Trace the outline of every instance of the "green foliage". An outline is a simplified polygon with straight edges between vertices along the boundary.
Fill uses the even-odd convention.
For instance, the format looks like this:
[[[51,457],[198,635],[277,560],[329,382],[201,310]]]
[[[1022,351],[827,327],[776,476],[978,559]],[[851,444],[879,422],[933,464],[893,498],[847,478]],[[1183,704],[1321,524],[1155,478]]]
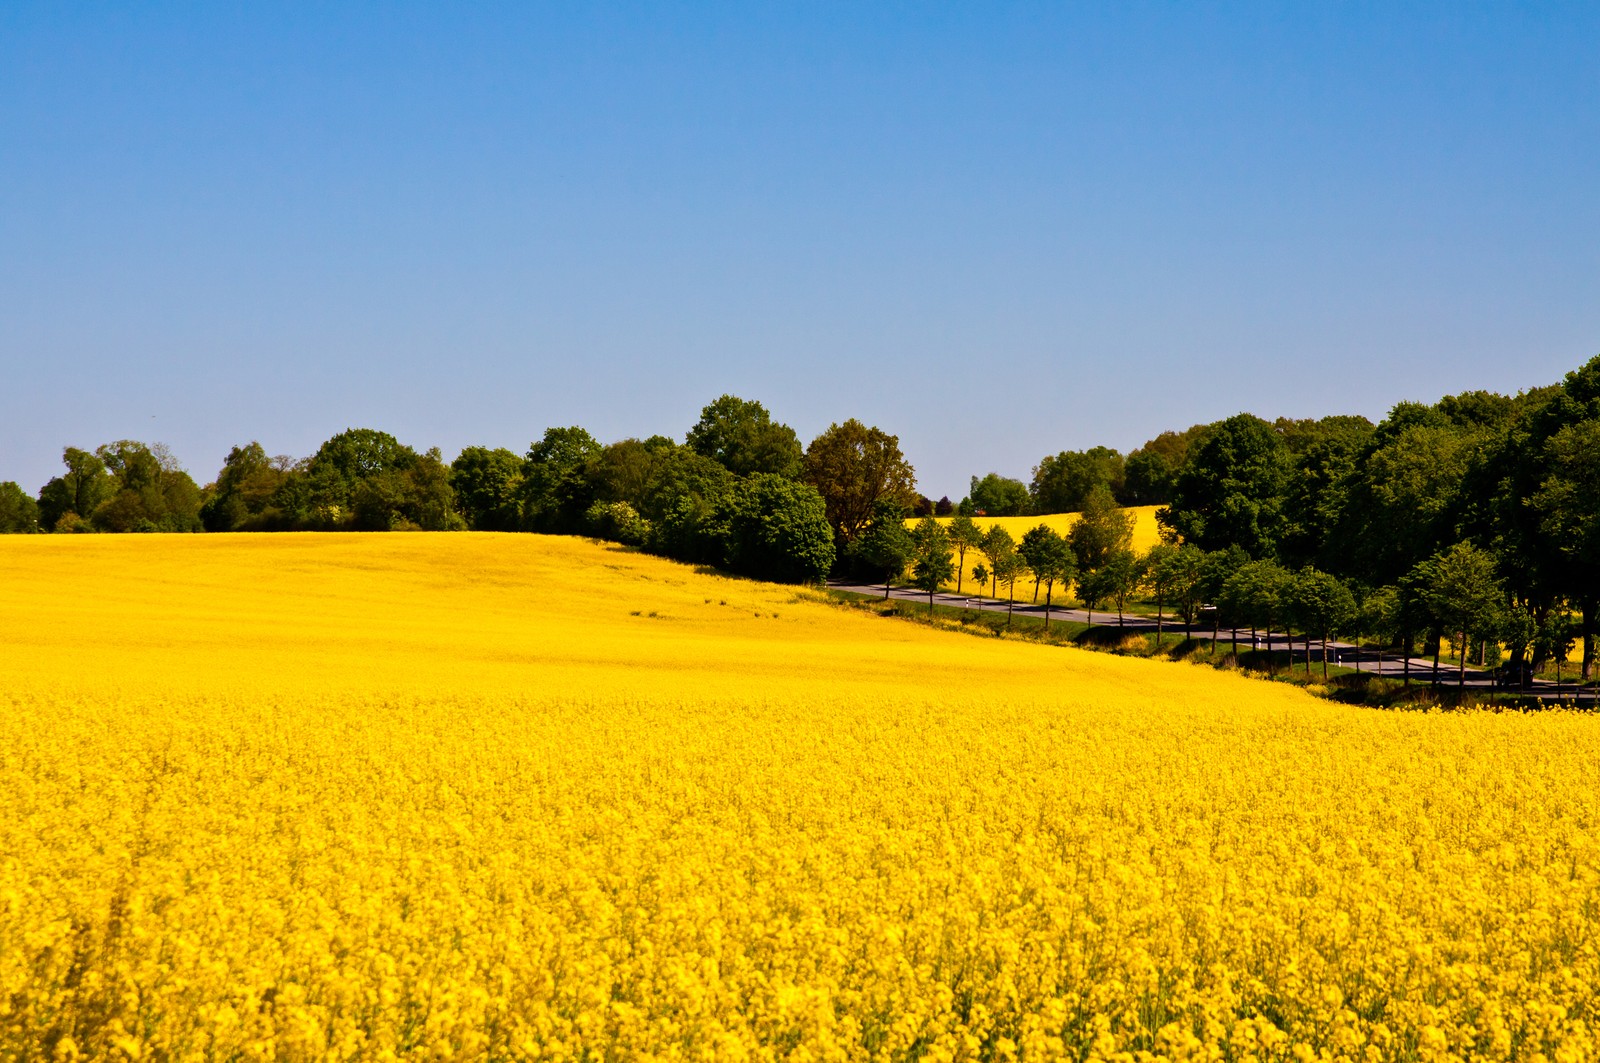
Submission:
[[[780,582],[818,583],[826,578],[835,561],[832,527],[828,524],[822,500],[813,487],[776,474],[756,473],[737,482],[721,502],[724,512],[722,523],[727,528],[723,561],[731,571],[756,578]]]
[[[72,530],[78,530],[86,523],[98,507],[116,493],[117,485],[98,455],[68,446],[63,452],[63,462],[68,470],[63,476],[52,479],[40,490],[39,503],[41,526],[54,531],[69,514],[75,519],[69,523]]]
[[[903,511],[897,503],[883,500],[878,506],[874,518],[849,546],[853,561],[885,576],[886,589],[902,576],[915,553],[915,545],[910,532],[904,525]]]
[[[40,532],[38,503],[14,481],[0,482],[0,534],[20,534]]]
[[[969,494],[961,505],[961,513],[969,515],[1006,516],[1026,515],[1030,510],[1032,501],[1027,486],[1018,480],[1003,477],[992,471],[981,478],[975,476],[971,477]]]
[[[1128,506],[1162,505],[1170,503],[1175,476],[1186,460],[1191,446],[1209,426],[1195,425],[1181,432],[1167,430],[1129,454],[1124,465],[1124,480],[1120,500]]]
[[[292,463],[287,459],[269,459],[260,443],[254,441],[244,446],[231,448],[200,512],[202,524],[209,531],[273,530],[287,524],[288,518],[278,506],[284,501],[279,494],[287,478],[291,476]]]
[[[1467,543],[1458,543],[1425,562],[1425,603],[1439,631],[1455,635],[1459,643],[1496,635],[1503,619],[1505,592],[1498,575],[1495,557]]]
[[[202,530],[199,514],[203,499],[199,488],[162,445],[151,446],[128,439],[101,446],[92,454],[69,446],[62,455],[68,473],[50,481],[40,493],[40,522],[59,531],[92,529],[109,532],[158,531],[185,532]]]
[[[1039,525],[1025,533],[1018,548],[1018,552],[1037,583],[1044,583],[1046,590],[1046,605],[1047,613],[1053,599],[1053,591],[1056,584],[1067,585],[1077,576],[1076,560],[1069,541],[1047,526]]]
[[[531,445],[523,464],[520,501],[523,526],[526,530],[555,534],[577,533],[584,530],[584,515],[596,499],[593,485],[587,474],[589,464],[600,455],[602,448],[592,435],[580,426],[548,428],[541,439]]]
[[[916,526],[912,533],[913,546],[912,569],[913,585],[927,592],[930,596],[930,609],[933,593],[944,583],[955,575],[957,568],[956,563],[951,557],[951,541],[947,530],[930,515],[923,518]]]
[[[1113,553],[1130,548],[1135,520],[1133,514],[1118,508],[1109,489],[1102,486],[1093,490],[1085,500],[1079,519],[1069,531],[1068,538],[1080,571],[1095,571],[1103,567]]]
[[[457,509],[469,529],[480,531],[515,531],[521,526],[519,498],[522,484],[522,459],[509,449],[472,446],[463,449],[450,465],[449,482],[455,495]]]
[[[1273,561],[1252,561],[1239,567],[1223,584],[1218,604],[1230,625],[1275,630],[1286,617],[1292,576]]]
[[[1359,612],[1355,598],[1348,585],[1336,577],[1312,567],[1294,573],[1288,585],[1288,611],[1295,625],[1304,631],[1316,634],[1324,640],[1347,631],[1358,620]]]
[[[1256,558],[1272,557],[1283,530],[1283,495],[1291,464],[1286,448],[1273,428],[1257,417],[1242,413],[1211,426],[1192,449],[1174,480],[1171,505],[1157,517],[1186,541],[1208,551],[1237,545]]]
[[[989,578],[995,588],[1010,575],[1013,580],[1023,571],[1018,568],[1013,576],[1013,565],[1022,563],[1016,556],[1016,544],[1014,539],[1005,528],[995,525],[985,532],[978,547],[986,558]]]
[[[803,455],[798,438],[791,427],[774,421],[761,403],[724,395],[703,408],[700,419],[687,434],[686,443],[693,452],[717,462],[736,476],[747,476],[757,473],[768,473],[793,479],[801,476]]]
[[[1146,583],[1155,593],[1159,601],[1170,602],[1187,625],[1193,623],[1203,597],[1203,578],[1206,554],[1196,547],[1186,544],[1180,547],[1162,544],[1152,548],[1147,555],[1144,566]]]
[[[961,592],[966,551],[978,549],[981,545],[983,532],[965,512],[955,516],[948,526],[947,532],[951,546],[956,554],[957,572],[956,570],[957,592]]]
[[[872,521],[881,503],[889,503],[904,513],[916,497],[914,469],[900,451],[897,437],[853,419],[831,426],[808,445],[804,459],[804,475],[823,498],[829,522],[839,543],[848,544]]]
[[[1064,451],[1056,455],[1043,458],[1033,471],[1029,492],[1032,498],[1033,512],[1040,513],[1074,512],[1082,509],[1090,494],[1098,488],[1105,488],[1115,497],[1120,497],[1124,491],[1125,471],[1124,457],[1117,451],[1103,446],[1097,446],[1085,451]]]

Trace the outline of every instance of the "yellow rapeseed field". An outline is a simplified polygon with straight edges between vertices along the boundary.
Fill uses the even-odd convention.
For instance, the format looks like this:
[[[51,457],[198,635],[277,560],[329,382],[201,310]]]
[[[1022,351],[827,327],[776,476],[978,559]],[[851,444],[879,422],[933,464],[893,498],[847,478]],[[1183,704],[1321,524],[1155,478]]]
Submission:
[[[1029,530],[1041,525],[1045,525],[1065,537],[1080,518],[1078,512],[1036,516],[998,517],[978,517],[973,520],[983,532],[995,527],[1004,528],[1018,543]],[[1128,508],[1135,518],[1131,546],[1137,552],[1145,552],[1160,542],[1160,530],[1155,518],[1158,505]],[[971,569],[984,561],[982,553],[969,549],[963,562],[961,582],[949,581],[944,587],[949,590],[961,589],[971,593],[993,593],[1002,598],[1007,597],[1007,588],[999,586],[978,587],[971,578]],[[1018,580],[1009,593],[1018,602],[1034,600],[1034,587],[1030,576]],[[1056,602],[1065,603],[1070,588],[1056,588]],[[935,518],[946,527],[954,517]],[[911,518],[906,521],[908,527],[914,527],[919,518]],[[1039,600],[1043,602],[1043,591],[1039,591]]]
[[[731,580],[595,543],[529,535],[0,537],[0,1059],[1391,1060],[1587,1060],[1600,1053],[1600,721],[1578,714],[1399,714],[1346,708],[1276,685],[1197,668],[951,634],[835,608],[788,588]]]

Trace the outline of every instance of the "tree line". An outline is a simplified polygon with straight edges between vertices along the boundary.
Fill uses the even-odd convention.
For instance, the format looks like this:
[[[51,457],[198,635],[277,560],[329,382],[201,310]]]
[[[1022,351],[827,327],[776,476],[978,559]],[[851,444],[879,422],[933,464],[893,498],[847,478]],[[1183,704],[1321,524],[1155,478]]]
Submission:
[[[1164,542],[1141,558],[1120,541],[1095,558],[1079,550],[1073,582],[1080,600],[1092,608],[1139,593],[1156,600],[1158,624],[1167,603],[1190,625],[1202,603],[1214,606],[1213,624],[1303,635],[1308,668],[1312,641],[1348,635],[1434,658],[1435,677],[1445,640],[1455,647],[1459,682],[1471,657],[1482,667],[1502,664],[1518,678],[1563,660],[1574,645],[1582,645],[1581,679],[1592,678],[1600,601],[1600,357],[1555,384],[1510,396],[1474,390],[1431,404],[1400,402],[1380,424],[1352,416],[1270,422],[1246,413],[1153,440],[1127,459],[1104,447],[1041,460],[1029,485],[994,474],[972,480],[972,492],[954,509],[963,514],[1010,515],[1078,508],[1085,516],[1076,530],[1104,525],[1103,513],[1119,504],[1165,502],[1157,512]],[[957,518],[946,531],[955,550],[978,548],[991,581],[1010,577],[1002,542],[992,555]],[[1043,576],[1023,558],[1009,565],[1048,583],[1056,569],[1047,561]]]
[[[468,446],[448,466],[437,449],[420,452],[382,431],[352,428],[327,440],[308,458],[270,457],[257,441],[231,449],[213,483],[200,488],[163,447],[124,440],[89,451],[69,446],[63,453],[64,471],[32,497],[11,481],[0,485],[0,530],[8,532],[212,532],[446,530],[515,531],[591,535],[751,576],[782,581],[819,581],[856,556],[851,547],[874,513],[887,506],[906,513],[915,505],[914,472],[893,435],[854,419],[832,425],[803,448],[793,428],[774,420],[761,403],[725,395],[706,406],[681,443],[662,435],[603,444],[582,427],[552,427],[522,455],[505,448]]]
[[[920,497],[896,436],[852,419],[832,426],[806,446],[759,403],[726,395],[707,405],[681,442],[661,436],[602,444],[581,427],[550,428],[524,452],[469,446],[447,466],[437,450],[418,452],[383,432],[355,428],[331,438],[307,459],[270,458],[257,442],[232,449],[213,483],[200,487],[162,447],[123,440],[89,451],[67,447],[63,471],[33,497],[13,483],[0,484],[0,530],[65,532],[458,529],[588,534],[762,578],[805,581],[851,570],[899,578],[908,568],[919,586],[966,580],[965,551],[977,551],[990,589],[1035,574],[1049,597],[1070,587],[1085,604],[1102,607],[1144,592],[1190,621],[1194,602],[1215,605],[1219,623],[1330,636],[1354,633],[1437,654],[1444,638],[1488,665],[1503,644],[1521,670],[1559,659],[1576,640],[1584,645],[1583,678],[1591,677],[1600,598],[1600,357],[1555,384],[1510,396],[1472,390],[1429,405],[1402,401],[1378,425],[1355,415],[1270,422],[1247,413],[1159,436],[1126,456],[1104,446],[1045,457],[1026,484],[994,473],[975,478],[960,505]],[[1070,573],[1049,541],[983,547],[961,522],[904,527],[904,516],[942,512],[965,515],[1079,511],[1083,531],[1069,547]],[[1152,556],[1135,557],[1112,527],[1122,506],[1156,503],[1165,541]],[[954,553],[952,574],[938,558]]]

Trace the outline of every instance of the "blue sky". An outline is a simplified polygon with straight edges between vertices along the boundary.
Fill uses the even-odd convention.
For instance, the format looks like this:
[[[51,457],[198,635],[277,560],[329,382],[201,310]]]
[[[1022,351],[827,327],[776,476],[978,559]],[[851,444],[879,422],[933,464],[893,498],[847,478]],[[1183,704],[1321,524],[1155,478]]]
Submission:
[[[35,490],[59,469],[60,448],[127,438],[166,442],[203,484],[235,442],[301,456],[344,427],[382,427],[415,446],[526,445],[549,425],[582,424],[604,440],[683,431],[723,391],[761,400],[805,439],[851,415],[897,432],[927,494],[960,497],[970,475],[995,470],[1025,479],[1041,455],[1103,443],[1128,450],[1158,432],[1249,410],[1265,415],[1383,414],[1393,403],[1475,388],[1513,391],[1553,381],[1600,350],[1600,4],[637,5],[11,4],[0,5],[0,476]]]

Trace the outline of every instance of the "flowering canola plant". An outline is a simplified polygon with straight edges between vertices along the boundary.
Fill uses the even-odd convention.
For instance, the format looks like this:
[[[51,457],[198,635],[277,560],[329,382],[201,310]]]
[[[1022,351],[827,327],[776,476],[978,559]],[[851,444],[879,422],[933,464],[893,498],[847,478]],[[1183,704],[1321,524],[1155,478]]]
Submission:
[[[1579,714],[1376,713],[1205,669],[941,632],[834,608],[805,591],[720,577],[589,541],[526,535],[4,537],[0,556],[0,1059],[1323,1060],[1584,1060],[1600,1056],[1600,721]]]

